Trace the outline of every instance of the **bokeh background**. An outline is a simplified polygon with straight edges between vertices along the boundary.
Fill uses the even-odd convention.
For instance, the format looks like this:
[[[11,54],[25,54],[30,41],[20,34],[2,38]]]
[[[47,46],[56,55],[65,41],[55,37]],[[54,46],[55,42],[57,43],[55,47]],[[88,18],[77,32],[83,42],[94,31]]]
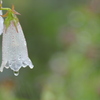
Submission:
[[[22,15],[18,16],[24,32],[27,42],[28,47],[29,55],[35,67],[31,70],[29,67],[25,68],[21,68],[19,75],[17,77],[13,75],[13,71],[10,69],[4,69],[3,73],[0,73],[0,100],[100,100],[100,0],[3,0],[3,7],[9,7],[13,4],[15,5],[15,9]],[[0,58],[1,56],[1,47],[2,47],[0,42]],[[2,39],[0,36],[0,40],[2,43]],[[0,60],[1,62],[1,57]]]

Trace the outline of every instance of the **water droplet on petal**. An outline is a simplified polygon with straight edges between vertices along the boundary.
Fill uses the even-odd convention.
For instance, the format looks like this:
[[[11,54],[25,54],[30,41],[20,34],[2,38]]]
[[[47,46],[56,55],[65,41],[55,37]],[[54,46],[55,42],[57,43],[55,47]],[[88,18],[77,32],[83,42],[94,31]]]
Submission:
[[[7,66],[6,66],[5,65],[6,69],[10,68]]]
[[[14,75],[17,76],[19,75],[19,72],[18,71],[14,71]]]
[[[34,65],[30,64],[29,66],[32,70],[34,66]]]
[[[28,65],[24,62],[23,61],[22,65],[24,68]]]
[[[9,66],[11,66],[11,64],[9,62],[8,60],[5,66],[8,70]]]

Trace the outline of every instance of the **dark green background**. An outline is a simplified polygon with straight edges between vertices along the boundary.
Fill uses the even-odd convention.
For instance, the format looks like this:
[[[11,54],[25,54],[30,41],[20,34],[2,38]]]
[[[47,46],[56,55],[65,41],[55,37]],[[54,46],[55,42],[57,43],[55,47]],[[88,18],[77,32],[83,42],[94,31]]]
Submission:
[[[21,68],[19,76],[15,77],[10,69],[5,69],[0,75],[0,100],[100,100],[100,1],[98,0],[3,0],[3,7],[11,7],[12,3],[15,5],[15,10],[19,12],[22,16],[18,16],[24,32],[27,41],[29,56],[33,63],[35,67],[31,70],[29,67],[25,68]],[[0,55],[1,57],[1,52]]]

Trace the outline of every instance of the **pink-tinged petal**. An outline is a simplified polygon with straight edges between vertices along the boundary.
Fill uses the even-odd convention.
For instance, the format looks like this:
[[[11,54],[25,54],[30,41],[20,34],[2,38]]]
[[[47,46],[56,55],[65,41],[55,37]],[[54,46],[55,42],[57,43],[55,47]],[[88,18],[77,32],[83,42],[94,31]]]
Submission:
[[[0,16],[0,36],[3,32],[3,25],[4,21],[2,17]],[[2,14],[2,10],[0,10],[0,15],[3,15]]]
[[[15,26],[13,21],[12,20],[8,28],[6,30],[6,26],[4,26],[3,38],[2,45],[2,61],[1,68],[0,70],[3,71],[4,66],[5,68],[9,68],[10,67],[14,72],[18,72],[21,67],[23,67],[30,66],[28,67],[32,68],[34,67],[29,57],[28,56],[27,46],[25,38],[23,34],[23,33],[20,23],[18,22],[16,26]],[[16,76],[16,73],[15,74]]]

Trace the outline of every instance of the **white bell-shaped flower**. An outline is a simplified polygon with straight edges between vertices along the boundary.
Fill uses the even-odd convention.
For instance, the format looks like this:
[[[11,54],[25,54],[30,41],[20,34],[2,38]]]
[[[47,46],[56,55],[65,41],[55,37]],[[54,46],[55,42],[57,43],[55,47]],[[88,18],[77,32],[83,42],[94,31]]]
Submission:
[[[32,68],[34,67],[29,57],[28,56],[27,46],[26,42],[21,26],[17,17],[15,14],[20,14],[14,10],[14,6],[12,6],[12,9],[8,8],[5,8],[9,11],[3,16],[8,17],[5,19],[4,26],[3,34],[2,47],[2,62],[0,70],[2,72],[4,67],[7,68],[11,68],[14,72],[14,73],[17,77],[19,69],[22,67],[30,66],[28,67]],[[2,9],[3,11],[3,8]]]
[[[15,73],[15,75],[19,74],[17,73],[21,67],[23,67],[30,66],[28,67],[33,68],[33,65],[29,57],[28,56],[27,46],[24,35],[23,36],[23,32],[20,24],[19,21],[16,26],[15,26],[13,21],[11,21],[9,26],[6,30],[6,26],[4,26],[3,38],[2,45],[2,61],[1,68],[0,70],[3,71],[4,66],[5,68],[9,68],[10,67]]]

